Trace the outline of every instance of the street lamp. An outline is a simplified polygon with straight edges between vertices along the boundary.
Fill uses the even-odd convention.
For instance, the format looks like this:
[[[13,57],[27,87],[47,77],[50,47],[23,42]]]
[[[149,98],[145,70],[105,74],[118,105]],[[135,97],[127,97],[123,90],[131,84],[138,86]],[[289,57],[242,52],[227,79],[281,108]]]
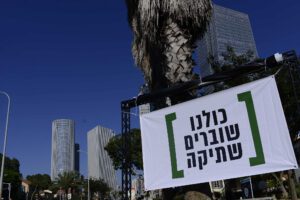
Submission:
[[[88,174],[87,172],[88,182],[88,200],[90,200],[90,183],[89,172],[88,163],[87,165],[87,170]],[[86,151],[81,150],[77,150],[77,152],[84,153],[87,155],[88,158],[88,152]]]
[[[2,198],[2,194],[3,180],[4,165],[5,159],[6,146],[7,136],[8,123],[9,119],[10,105],[10,97],[6,92],[2,91],[0,91],[0,95],[1,94],[7,97],[8,101],[7,111],[6,120],[5,130],[4,139],[3,149],[2,158],[1,168],[0,181],[0,198]]]

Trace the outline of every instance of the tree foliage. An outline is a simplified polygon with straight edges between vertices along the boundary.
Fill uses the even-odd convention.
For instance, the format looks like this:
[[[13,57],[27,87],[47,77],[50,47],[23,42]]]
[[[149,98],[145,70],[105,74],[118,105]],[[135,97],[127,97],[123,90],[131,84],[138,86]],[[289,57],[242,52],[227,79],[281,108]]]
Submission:
[[[289,67],[287,67],[283,68],[276,78],[278,88],[280,95],[283,108],[289,128],[292,139],[296,139],[295,137],[297,133],[300,129],[300,112],[299,103],[300,95],[299,97],[300,91],[299,92],[300,74],[300,69],[298,64],[296,64]]]
[[[19,166],[20,168],[20,164],[19,161],[15,158],[10,158],[5,156],[5,162],[4,169],[7,169],[12,170],[16,172],[20,173]],[[2,162],[3,153],[2,155],[0,152],[0,162]],[[0,167],[1,169],[1,165]]]
[[[20,189],[21,183],[20,174],[17,172],[13,170],[9,169],[5,169],[4,171],[4,175],[3,182],[7,183],[11,183],[11,196],[16,199],[17,198],[21,195],[21,193]]]
[[[222,71],[225,71],[233,69],[242,65],[250,62],[254,60],[255,59],[253,51],[249,50],[244,54],[240,54],[238,55],[235,51],[233,47],[229,46],[226,47],[226,52],[224,52],[222,53],[223,61],[222,63],[218,61],[211,55],[209,56],[208,60],[210,64],[211,64],[213,68],[215,73]]]
[[[31,186],[38,189],[38,190],[42,190],[49,189],[49,188],[52,184],[50,176],[47,174],[37,174],[33,175],[29,175],[25,178],[31,182]]]
[[[69,188],[76,189],[81,185],[81,180],[82,182],[80,175],[79,176],[78,172],[73,171],[71,172],[64,172],[58,175],[58,178],[56,180],[56,185],[61,188],[67,191]]]
[[[20,189],[21,185],[21,180],[22,176],[20,173],[20,169],[19,171],[20,164],[18,160],[14,158],[5,157],[4,174],[3,178],[3,182],[7,183],[11,183],[11,196],[13,199],[17,199],[20,198],[21,193]],[[0,162],[2,162],[3,154],[0,154]]]
[[[111,190],[107,184],[106,184],[104,180],[100,179],[92,179],[94,178],[90,179],[90,188],[91,194],[96,193],[98,193],[103,197],[107,196],[108,192]]]
[[[139,170],[143,169],[142,155],[141,138],[141,134],[139,129],[132,129],[130,132],[131,146],[130,153],[132,161],[132,169],[134,171],[133,169],[137,169]],[[124,151],[122,147],[122,140],[124,136],[122,135],[118,135],[114,137],[113,137],[106,146],[105,149],[112,160],[115,169],[120,169],[122,168],[122,164],[123,154]]]
[[[254,56],[253,52],[249,50],[244,54],[237,55],[233,47],[229,46],[227,46],[227,51],[223,53],[222,52],[223,61],[218,61],[214,56],[210,55],[209,55],[208,59],[208,63],[212,66],[213,73],[220,73],[236,69],[237,68],[254,60]],[[259,77],[261,77],[257,74],[251,75],[243,75],[237,78],[220,83],[216,84],[213,91],[214,92],[229,88],[235,86],[245,83],[249,82]]]

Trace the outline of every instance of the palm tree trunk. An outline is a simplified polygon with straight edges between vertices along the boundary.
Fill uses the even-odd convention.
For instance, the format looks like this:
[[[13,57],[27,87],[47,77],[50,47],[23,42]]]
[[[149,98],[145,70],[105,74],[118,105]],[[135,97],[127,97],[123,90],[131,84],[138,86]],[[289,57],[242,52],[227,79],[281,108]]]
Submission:
[[[166,49],[164,53],[166,57],[167,63],[167,69],[165,75],[169,83],[171,84],[190,81],[192,78],[192,73],[193,75],[192,68],[193,68],[192,51],[193,51],[190,42],[191,35],[185,32],[180,28],[178,24],[173,21],[172,19],[168,19],[165,26],[164,31],[164,35],[166,43]]]
[[[289,184],[289,188],[291,196],[291,199],[293,200],[297,200],[297,195],[296,191],[295,184],[293,176],[293,172],[292,170],[288,170],[288,176]]]
[[[163,38],[165,42],[165,51],[163,52],[165,57],[165,71],[164,75],[167,81],[167,84],[170,85],[187,82],[195,79],[195,75],[193,72],[193,68],[194,62],[192,58],[193,48],[191,40],[192,36],[191,34],[181,28],[176,22],[171,19],[168,19],[164,27],[163,34]],[[186,92],[179,96],[175,96],[171,97],[172,104],[174,104],[192,99],[196,97],[196,92]]]
[[[152,76],[151,74],[152,80],[150,87],[150,90],[153,92],[160,90],[163,88],[167,88],[167,83],[166,79],[164,75],[165,74],[163,65],[164,65],[163,59],[164,61],[165,59],[163,58],[162,47],[161,45],[149,45],[149,47],[151,50],[149,52],[149,57],[150,65],[152,66],[151,70]],[[155,110],[163,108],[167,106],[166,101],[165,99],[156,99],[152,104],[155,109]]]
[[[279,184],[280,185],[280,189],[282,193],[283,197],[284,198],[288,198],[288,193],[285,188],[283,184],[282,178],[283,176],[283,172],[280,172],[280,176],[278,179],[278,175],[277,177],[276,173],[272,173],[273,176]]]
[[[37,186],[36,186],[34,191],[33,192],[31,196],[31,200],[32,200],[37,189]]]
[[[164,56],[165,64],[166,66],[162,68],[165,69],[164,75],[168,86],[193,80],[194,76],[193,71],[193,66],[194,62],[192,58],[193,49],[191,41],[191,35],[183,31],[178,24],[171,19],[168,19],[164,28],[163,35],[163,41],[165,41],[165,51],[163,52]],[[185,194],[191,191],[199,192],[203,194],[202,196],[207,196],[208,198],[212,198],[212,195],[209,183],[204,183],[200,184],[197,184],[180,187],[164,189],[163,192],[163,200],[172,200],[176,195],[181,194]],[[185,92],[178,96],[174,96],[170,97],[172,105],[192,99],[197,97],[196,92]],[[162,71],[158,72],[162,74]]]
[[[211,0],[126,0],[128,11],[128,16],[129,22],[134,33],[134,38],[132,51],[137,65],[142,69],[146,80],[149,85],[150,92],[154,92],[178,84],[193,80],[195,76],[193,72],[193,67],[194,63],[192,57],[195,40],[203,35],[206,29],[211,13]],[[181,192],[185,193],[188,191],[200,191],[211,197],[211,193],[209,183],[200,184],[164,190],[164,199],[168,200],[172,200],[177,192]],[[172,105],[189,100],[196,97],[196,92],[185,92],[178,96],[173,96],[169,97]],[[166,99],[161,99],[152,103],[155,110],[166,107]]]

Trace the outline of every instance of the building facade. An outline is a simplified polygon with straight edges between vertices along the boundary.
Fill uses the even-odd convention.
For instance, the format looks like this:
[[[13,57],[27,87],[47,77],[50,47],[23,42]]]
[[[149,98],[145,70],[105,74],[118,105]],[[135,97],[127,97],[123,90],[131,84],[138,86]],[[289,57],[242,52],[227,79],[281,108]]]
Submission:
[[[98,126],[93,129],[89,131],[87,136],[88,144],[88,174],[89,178],[94,179],[103,179],[108,185],[108,186],[114,190],[118,189],[117,188],[115,172],[112,161],[104,148],[112,137],[116,134],[110,129],[99,126]]]
[[[132,180],[131,195],[131,200],[133,200],[142,199],[145,193],[144,186],[144,180],[142,176],[141,176],[137,177],[138,178]]]
[[[69,119],[59,119],[52,122],[52,145],[51,168],[51,180],[54,180],[53,181],[57,178],[59,174],[66,172],[74,171],[75,169],[75,156],[74,152],[75,148],[74,143],[74,121]]]
[[[144,177],[140,175],[139,176],[132,180],[131,193],[131,200],[147,199],[148,200],[162,199],[162,190],[155,190],[147,191],[146,193],[144,186]]]
[[[77,143],[75,143],[75,153],[74,151],[75,155],[75,171],[79,173],[80,175],[80,145]]]
[[[237,55],[245,54],[249,51],[253,52],[254,57],[258,57],[258,55],[249,17],[247,14],[223,7],[214,4],[212,17],[206,33],[203,38],[199,43],[199,56],[201,72],[202,77],[212,74],[213,72],[211,67],[207,60],[210,56],[214,57],[216,61],[222,62],[223,58],[222,54],[227,52],[227,46],[233,47]]]

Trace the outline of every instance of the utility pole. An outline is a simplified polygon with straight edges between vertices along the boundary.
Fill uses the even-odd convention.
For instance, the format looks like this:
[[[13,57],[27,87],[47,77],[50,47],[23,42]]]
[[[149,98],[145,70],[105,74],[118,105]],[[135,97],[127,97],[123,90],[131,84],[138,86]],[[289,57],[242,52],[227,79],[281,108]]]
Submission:
[[[4,137],[4,142],[3,146],[2,159],[1,167],[0,182],[0,200],[2,197],[3,181],[4,166],[5,160],[6,145],[7,141],[7,135],[8,125],[10,109],[10,97],[6,92],[2,91],[0,91],[0,95],[1,94],[7,97],[8,101],[7,108],[6,121]]]
[[[291,199],[293,200],[297,200],[297,198],[298,200],[295,186],[293,170],[288,170],[288,173],[289,187],[291,195]]]

